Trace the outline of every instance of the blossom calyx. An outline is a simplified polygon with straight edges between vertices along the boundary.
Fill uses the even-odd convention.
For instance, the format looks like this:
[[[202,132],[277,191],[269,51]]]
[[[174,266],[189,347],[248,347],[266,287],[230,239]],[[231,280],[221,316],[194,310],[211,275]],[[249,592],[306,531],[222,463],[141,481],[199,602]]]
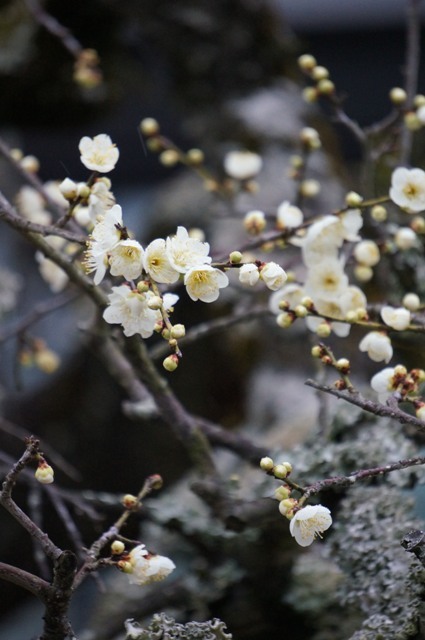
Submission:
[[[54,479],[54,471],[52,467],[43,458],[39,461],[38,467],[35,473],[35,477],[37,481],[43,484],[49,484],[53,483]]]

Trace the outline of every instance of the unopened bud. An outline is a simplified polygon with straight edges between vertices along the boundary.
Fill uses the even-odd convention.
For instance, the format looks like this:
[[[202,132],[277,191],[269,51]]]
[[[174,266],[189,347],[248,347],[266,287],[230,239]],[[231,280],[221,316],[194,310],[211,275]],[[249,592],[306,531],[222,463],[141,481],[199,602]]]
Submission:
[[[159,134],[160,129],[159,124],[154,118],[149,117],[142,120],[140,124],[140,129],[143,135],[147,136],[147,137]]]
[[[21,168],[30,173],[37,173],[40,167],[40,165],[39,161],[35,156],[31,155],[26,155],[28,156],[23,157],[21,161],[20,162]]]
[[[123,542],[118,540],[116,540],[112,542],[111,547],[111,553],[114,555],[121,555],[125,549],[125,546]]]
[[[316,332],[318,336],[322,338],[326,338],[330,336],[331,332],[331,327],[328,322],[323,322],[316,328]]]
[[[185,326],[182,324],[175,324],[171,329],[170,334],[172,338],[177,339],[177,340],[182,338],[185,336],[186,332]]]
[[[261,211],[254,210],[247,213],[244,218],[243,224],[246,231],[252,235],[257,235],[261,233],[265,229],[266,225],[266,221],[265,214]]]
[[[147,302],[147,306],[152,310],[158,310],[162,308],[163,304],[162,298],[159,296],[153,296],[149,298]]]
[[[269,457],[263,457],[260,461],[260,468],[264,471],[270,471],[274,468],[274,464],[273,460]]]
[[[159,159],[160,161],[164,166],[171,167],[177,164],[179,160],[179,153],[174,149],[166,149],[160,153]]]
[[[274,496],[277,500],[282,501],[288,499],[290,495],[291,491],[289,487],[287,486],[282,485],[275,489]]]
[[[309,72],[313,70],[317,65],[317,62],[314,56],[309,54],[302,54],[298,59],[298,64],[301,70],[305,72]]]
[[[344,374],[348,374],[348,373],[350,369],[350,361],[345,358],[341,358],[337,360],[336,365],[335,365],[337,370]]]
[[[283,464],[278,464],[274,466],[273,471],[273,475],[278,479],[284,479],[288,476],[288,471],[285,465]]]
[[[387,211],[385,207],[381,205],[376,205],[372,207],[371,211],[371,215],[373,219],[377,222],[384,222],[387,218]]]
[[[243,257],[241,252],[239,251],[234,251],[230,253],[229,257],[229,261],[233,264],[238,264],[241,262],[242,258]]]
[[[311,73],[311,77],[316,81],[320,81],[328,78],[329,76],[329,71],[326,67],[318,65],[312,69]]]
[[[131,494],[125,494],[122,499],[121,502],[124,507],[129,510],[134,508],[134,507],[138,505],[138,501],[137,497]]]
[[[353,191],[351,191],[347,193],[345,198],[345,202],[348,207],[355,208],[359,206],[360,206],[363,201],[363,197],[359,194]]]
[[[176,354],[172,354],[164,359],[163,364],[164,369],[165,369],[170,372],[172,372],[176,370],[178,366],[179,362],[178,356]]]
[[[37,470],[35,472],[35,477],[37,481],[43,484],[49,484],[53,483],[54,479],[54,471],[52,467],[42,458],[39,462]]]
[[[389,96],[392,103],[397,106],[401,106],[402,105],[406,102],[407,98],[407,94],[405,90],[399,87],[395,87],[391,89]]]
[[[188,162],[192,165],[196,166],[202,164],[204,160],[204,155],[203,151],[197,148],[193,148],[189,150],[188,149],[186,156]]]

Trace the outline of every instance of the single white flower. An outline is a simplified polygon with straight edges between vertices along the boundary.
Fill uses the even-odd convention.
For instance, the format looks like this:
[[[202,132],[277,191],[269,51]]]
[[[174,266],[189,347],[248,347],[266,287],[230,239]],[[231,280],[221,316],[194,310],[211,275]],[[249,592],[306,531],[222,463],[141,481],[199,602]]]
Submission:
[[[227,153],[224,159],[224,167],[227,174],[231,177],[238,180],[244,180],[252,178],[258,174],[262,167],[262,159],[258,154],[247,151],[232,151]]]
[[[337,216],[328,215],[314,223],[309,227],[306,234],[301,242],[303,259],[305,266],[312,267],[322,261],[323,257],[337,257],[339,248],[342,246],[344,238],[342,226]]]
[[[145,294],[139,293],[129,288],[124,284],[117,287],[112,287],[112,293],[108,295],[109,301],[109,306],[104,310],[103,315],[104,320],[111,324],[122,324],[124,331],[124,335],[129,337],[136,334],[140,334],[144,338],[150,337],[154,331],[156,323],[161,320],[161,315],[159,311],[150,309],[148,305],[148,301],[154,294],[149,291]]]
[[[110,271],[113,276],[122,276],[127,280],[134,280],[140,276],[143,268],[143,256],[144,252],[140,243],[135,240],[129,239],[125,240],[122,240],[110,251],[109,258]]]
[[[277,291],[283,287],[286,281],[288,276],[281,266],[274,262],[268,262],[261,268],[260,273],[260,277],[264,282],[269,289],[273,291]]]
[[[342,230],[343,239],[348,241],[355,242],[360,240],[358,233],[363,225],[363,220],[362,213],[360,209],[349,209],[339,216],[340,223]]]
[[[379,362],[383,361],[387,363],[392,359],[393,351],[390,338],[384,333],[377,331],[371,331],[363,337],[359,345],[359,350],[363,352],[367,352],[369,357],[375,362]]]
[[[370,240],[364,240],[355,245],[354,250],[354,256],[357,261],[362,264],[370,267],[375,266],[379,262],[380,258],[380,253],[378,245],[374,241]]]
[[[93,171],[97,171],[103,173],[107,173],[114,169],[119,157],[119,151],[108,135],[104,134],[100,134],[92,138],[85,136],[80,141],[79,146],[79,150],[81,154],[81,161],[85,167]]]
[[[289,201],[283,201],[279,206],[277,210],[276,221],[276,225],[278,229],[293,228],[300,226],[302,224],[304,216],[302,211],[297,206],[291,205]]]
[[[106,211],[104,215],[99,217],[93,228],[91,235],[91,238],[99,244],[99,247],[106,251],[111,251],[121,239],[121,231],[123,227],[122,210],[119,205],[115,205]]]
[[[110,184],[108,178],[100,178],[92,185],[90,195],[88,199],[88,211],[91,221],[95,223],[99,216],[104,216],[107,211],[115,205],[115,198],[113,194],[110,190]]]
[[[68,283],[69,279],[67,274],[54,262],[48,258],[46,258],[42,252],[37,251],[35,257],[39,265],[39,270],[42,277],[48,284],[52,292],[57,293],[63,290]],[[45,239],[48,243],[56,249],[63,251],[66,245],[66,241],[62,238],[58,236],[47,236]]]
[[[290,532],[300,546],[305,547],[311,545],[316,537],[321,537],[321,533],[327,530],[332,524],[332,518],[329,509],[321,505],[307,505],[295,513],[294,517],[290,520]]]
[[[211,257],[208,256],[209,250],[209,244],[190,237],[185,227],[179,226],[175,235],[167,237],[166,244],[166,251],[168,259],[173,269],[181,273],[185,273],[194,267],[211,263]]]
[[[315,264],[313,268],[309,269],[307,278],[305,284],[305,290],[315,301],[317,296],[317,298],[334,298],[342,294],[348,286],[348,278],[344,271],[341,260],[333,256],[323,256],[320,263]]]
[[[239,270],[239,280],[242,284],[246,285],[253,286],[257,283],[260,277],[260,273],[258,267],[253,263],[246,263],[241,266]]]
[[[390,306],[384,306],[381,310],[381,316],[385,324],[396,330],[401,331],[405,330],[409,326],[411,319],[411,314],[409,310],[402,307],[398,308],[394,308]]]
[[[403,250],[407,250],[412,248],[416,246],[418,241],[417,235],[414,230],[409,227],[400,227],[396,232],[394,236],[394,241],[398,249]]]
[[[374,375],[371,380],[371,385],[372,389],[378,393],[379,402],[384,403],[391,395],[394,390],[394,377],[393,379],[395,368],[393,367],[387,367],[382,370]]]
[[[204,302],[213,302],[219,297],[219,289],[228,286],[229,282],[227,275],[220,270],[206,264],[191,268],[185,275],[184,282],[188,294],[192,300],[197,301],[198,299]]]
[[[26,219],[36,224],[49,225],[52,221],[52,217],[45,207],[45,202],[39,191],[28,185],[23,185],[20,189],[16,197],[16,204],[19,211]]]
[[[404,167],[398,167],[393,172],[391,180],[391,187],[389,193],[391,200],[400,207],[409,213],[416,213],[425,210],[425,173],[422,169],[416,168],[412,169],[408,169]]]
[[[154,240],[146,247],[143,260],[144,268],[147,273],[157,282],[170,284],[176,282],[181,274],[172,267],[167,255],[166,246],[166,240],[159,238]]]
[[[167,557],[149,553],[146,549],[144,544],[136,546],[129,554],[128,560],[132,567],[132,571],[129,574],[129,580],[131,584],[143,585],[162,580],[170,574],[175,568],[175,564]]]

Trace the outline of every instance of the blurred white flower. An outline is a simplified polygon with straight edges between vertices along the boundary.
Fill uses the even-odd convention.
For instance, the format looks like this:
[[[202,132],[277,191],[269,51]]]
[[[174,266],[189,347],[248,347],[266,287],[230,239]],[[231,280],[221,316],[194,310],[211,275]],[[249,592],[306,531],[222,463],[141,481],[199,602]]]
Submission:
[[[320,535],[332,525],[332,517],[329,509],[321,505],[307,505],[295,513],[294,517],[290,520],[290,532],[300,546],[305,547],[311,545],[316,537],[323,537]]]
[[[375,362],[379,362],[383,361],[387,363],[392,359],[393,351],[390,338],[384,333],[377,331],[371,331],[363,337],[359,345],[359,350],[363,352],[367,352],[369,357]]]
[[[395,368],[393,367],[387,367],[382,370],[374,375],[371,380],[371,385],[372,389],[378,393],[379,402],[384,403],[391,395],[394,390],[393,383],[393,379]]]
[[[403,307],[398,308],[394,308],[390,306],[384,306],[381,310],[381,316],[385,324],[396,330],[401,331],[405,329],[409,326],[411,319],[411,314],[409,310]]]
[[[97,171],[103,173],[107,173],[114,169],[119,157],[119,151],[108,135],[104,134],[100,134],[92,138],[85,136],[80,141],[79,146],[79,150],[81,154],[81,161],[85,167],[93,171]]]
[[[173,269],[181,273],[185,273],[194,267],[211,263],[211,257],[208,256],[209,250],[209,244],[190,237],[185,227],[179,226],[175,235],[167,237],[166,244],[166,251],[168,259]]]
[[[287,275],[281,266],[274,262],[268,262],[261,268],[260,273],[260,277],[264,282],[269,289],[273,291],[277,291],[283,287],[287,279]]]
[[[324,255],[320,263],[317,263],[313,268],[309,269],[308,275],[305,284],[305,291],[315,300],[317,298],[334,298],[340,295],[348,286],[348,278],[344,271],[341,260],[333,256],[328,257]]]
[[[167,557],[150,553],[146,550],[145,545],[141,544],[134,548],[129,554],[129,561],[133,569],[129,574],[129,582],[132,584],[143,585],[162,580],[168,576],[175,568],[175,564]]]
[[[412,169],[408,169],[404,167],[398,167],[393,172],[391,180],[391,187],[389,193],[391,200],[400,207],[409,213],[416,213],[425,210],[425,173],[422,169],[416,168]]]
[[[53,261],[45,257],[43,253],[37,250],[35,257],[39,265],[39,270],[42,277],[48,284],[52,292],[57,293],[63,290],[68,283],[69,279],[67,274]],[[67,242],[62,238],[58,236],[47,236],[45,239],[51,246],[58,250],[63,251]]]
[[[220,270],[206,264],[193,267],[185,274],[184,283],[188,294],[192,300],[197,301],[198,299],[204,302],[213,302],[219,297],[219,289],[227,286],[229,282],[227,275]]]
[[[45,207],[45,201],[39,192],[31,186],[25,185],[20,188],[20,189],[16,197],[16,204],[19,212],[29,221],[36,224],[49,225],[52,221],[52,217]]]
[[[303,221],[303,212],[297,206],[291,205],[289,201],[283,201],[279,206],[277,210],[276,221],[276,225],[278,229],[293,228],[297,227],[301,225]]]
[[[304,289],[299,284],[291,283],[284,286],[284,287],[278,290],[271,295],[269,301],[269,308],[271,312],[277,315],[282,311],[279,306],[280,302],[287,301],[291,309],[294,309],[297,305],[301,304],[302,299],[306,296]]]
[[[248,151],[232,151],[227,153],[224,159],[224,168],[227,174],[231,177],[238,180],[244,180],[252,178],[258,174],[262,167],[262,159],[258,154]]]

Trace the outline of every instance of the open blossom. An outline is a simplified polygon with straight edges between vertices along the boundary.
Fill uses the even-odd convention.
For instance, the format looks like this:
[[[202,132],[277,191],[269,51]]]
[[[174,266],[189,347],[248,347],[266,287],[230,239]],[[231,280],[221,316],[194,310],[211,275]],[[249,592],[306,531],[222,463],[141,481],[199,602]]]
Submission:
[[[425,172],[419,168],[409,169],[402,167],[398,167],[393,172],[391,180],[391,187],[389,193],[391,200],[396,204],[409,213],[416,213],[425,210]]]
[[[395,367],[387,367],[382,370],[373,376],[371,380],[371,385],[372,389],[378,393],[378,398],[381,403],[385,402],[390,396],[394,390],[394,377]]]
[[[243,180],[252,178],[258,174],[262,167],[262,159],[258,154],[248,151],[232,151],[227,153],[224,159],[224,167],[227,174],[234,179]]]
[[[405,329],[409,326],[411,318],[411,314],[409,310],[403,307],[398,308],[394,308],[390,306],[384,306],[381,310],[381,316],[385,324],[396,330],[401,331]]]
[[[311,545],[316,537],[321,537],[321,533],[327,530],[332,524],[332,518],[329,509],[321,505],[307,505],[295,513],[294,517],[290,520],[290,532],[300,546],[305,547]]]
[[[199,299],[204,302],[213,302],[219,297],[219,289],[228,286],[229,282],[227,275],[220,270],[206,264],[194,267],[185,274],[184,281],[187,292],[191,299],[195,301]]]
[[[146,293],[140,293],[124,284],[117,287],[112,287],[112,293],[108,295],[109,301],[109,306],[103,311],[103,317],[105,321],[111,324],[122,324],[124,331],[124,335],[129,337],[136,334],[140,334],[144,338],[150,337],[153,333],[157,322],[162,319],[159,311],[150,309],[148,305],[149,299],[155,295],[150,291]]]
[[[145,271],[157,282],[170,284],[176,282],[181,274],[173,268],[169,260],[166,249],[166,240],[159,238],[152,241],[145,249],[143,261]]]
[[[135,240],[128,239],[126,240],[121,240],[111,251],[109,257],[110,272],[114,276],[122,276],[128,280],[134,280],[140,276],[143,268],[143,256],[144,252],[140,243]]]
[[[260,273],[260,277],[264,282],[269,289],[273,291],[277,291],[283,287],[287,279],[287,275],[281,266],[276,263],[272,262],[268,262],[261,268]]]
[[[93,171],[97,171],[103,173],[107,173],[114,169],[119,157],[119,151],[108,135],[104,134],[100,134],[92,138],[86,136],[81,139],[79,144],[79,148],[81,155],[81,161],[85,167]]]
[[[289,201],[283,201],[279,206],[277,210],[276,223],[277,229],[293,228],[297,227],[301,225],[303,221],[303,213],[297,206],[291,205]]]
[[[379,362],[383,361],[387,363],[392,359],[393,351],[390,338],[384,333],[377,331],[372,331],[365,335],[359,345],[360,351],[367,352],[369,357],[375,362]]]
[[[334,298],[340,295],[348,286],[348,278],[344,271],[342,261],[334,256],[323,256],[321,262],[317,264],[309,270],[305,285],[306,293],[315,299],[316,297],[327,298],[331,297]]]
[[[190,237],[185,227],[179,226],[175,235],[167,237],[166,244],[166,251],[168,259],[173,269],[180,273],[185,273],[193,267],[209,264],[212,258],[208,256],[209,250],[209,244]]]
[[[69,279],[67,274],[54,262],[48,258],[46,258],[42,252],[37,251],[35,257],[39,265],[39,270],[42,277],[49,286],[52,292],[57,293],[63,290],[68,283]],[[63,251],[67,242],[62,238],[58,236],[47,236],[45,239],[47,243],[56,249]]]
[[[96,285],[100,283],[104,277],[109,264],[109,257],[110,253],[118,244],[121,240],[122,216],[122,208],[118,205],[114,205],[99,218],[92,231],[88,244],[88,248],[85,254],[84,267],[88,273],[95,271],[94,282]]]
[[[258,268],[256,264],[252,263],[243,264],[239,270],[239,280],[242,284],[246,285],[253,286],[257,283],[260,277],[260,273]]]
[[[143,585],[162,580],[168,576],[175,568],[175,564],[168,557],[155,554],[150,554],[146,549],[144,544],[136,546],[129,554],[128,559],[132,569],[129,573],[129,580],[131,584]]]

